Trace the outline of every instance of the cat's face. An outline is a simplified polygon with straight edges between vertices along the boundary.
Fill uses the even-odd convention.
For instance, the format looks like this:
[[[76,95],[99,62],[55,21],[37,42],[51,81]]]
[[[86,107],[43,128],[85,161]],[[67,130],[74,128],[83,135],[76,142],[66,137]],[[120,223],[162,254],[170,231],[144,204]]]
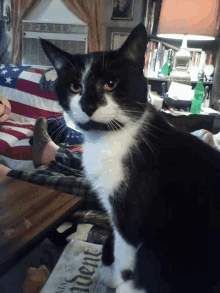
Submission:
[[[143,75],[144,57],[147,41],[146,31],[144,25],[138,25],[132,32],[124,44],[119,50],[107,52],[97,52],[84,55],[71,55],[59,49],[47,41],[41,40],[43,48],[49,58],[57,71],[59,82],[56,88],[56,93],[60,104],[73,122],[79,128],[84,132],[91,131],[114,131],[122,129],[132,121],[138,120],[144,112],[146,105],[146,82]]]

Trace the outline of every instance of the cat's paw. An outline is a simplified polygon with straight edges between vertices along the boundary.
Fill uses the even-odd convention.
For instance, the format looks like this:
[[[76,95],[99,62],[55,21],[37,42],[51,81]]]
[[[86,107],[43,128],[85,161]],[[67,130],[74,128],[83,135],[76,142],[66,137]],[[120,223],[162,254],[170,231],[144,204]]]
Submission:
[[[121,276],[121,273],[116,270],[115,271],[114,263],[110,266],[103,266],[100,270],[100,281],[104,283],[107,287],[115,289],[121,284],[124,282]]]
[[[130,281],[127,281],[123,283],[116,289],[116,293],[147,293],[147,291],[143,289],[135,289],[133,285],[133,281],[132,280],[128,280]]]

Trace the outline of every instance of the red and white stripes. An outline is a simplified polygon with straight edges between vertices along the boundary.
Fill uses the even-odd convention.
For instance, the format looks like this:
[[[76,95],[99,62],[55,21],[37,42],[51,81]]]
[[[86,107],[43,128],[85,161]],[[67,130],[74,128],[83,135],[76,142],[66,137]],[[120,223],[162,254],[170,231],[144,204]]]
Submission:
[[[41,116],[46,118],[53,117],[60,117],[62,114],[62,109],[59,105],[54,93],[41,92],[39,84],[42,73],[41,70],[30,68],[20,74],[15,88],[5,87],[0,85],[0,93],[8,99],[11,105],[11,113],[8,120],[0,124],[0,163],[17,170],[33,171],[34,167],[32,161],[33,158],[32,149],[29,143],[29,139],[33,134],[33,130],[36,119]]]

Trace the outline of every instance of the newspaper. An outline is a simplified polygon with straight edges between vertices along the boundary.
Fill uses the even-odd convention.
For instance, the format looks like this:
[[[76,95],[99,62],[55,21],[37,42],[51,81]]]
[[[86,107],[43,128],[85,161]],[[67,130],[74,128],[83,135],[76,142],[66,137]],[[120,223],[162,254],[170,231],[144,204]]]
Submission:
[[[67,245],[54,269],[51,274],[49,278],[40,293],[71,293],[75,292],[102,293],[114,293],[115,290],[106,287],[99,279],[99,270],[101,266],[102,246],[103,245],[99,245],[90,243],[76,239],[74,239]]]

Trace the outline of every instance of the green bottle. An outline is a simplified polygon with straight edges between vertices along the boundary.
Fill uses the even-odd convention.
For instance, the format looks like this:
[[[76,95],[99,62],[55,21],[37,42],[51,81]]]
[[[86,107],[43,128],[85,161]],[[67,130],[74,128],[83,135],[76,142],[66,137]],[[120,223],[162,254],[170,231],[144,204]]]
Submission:
[[[162,71],[162,72],[165,76],[169,76],[173,68],[173,50],[171,49],[169,49],[168,52],[167,62],[164,65],[161,71]]]
[[[193,98],[191,107],[190,112],[193,114],[200,114],[201,110],[201,106],[203,102],[204,93],[204,89],[202,79],[199,79],[199,80],[194,90],[194,96]]]

